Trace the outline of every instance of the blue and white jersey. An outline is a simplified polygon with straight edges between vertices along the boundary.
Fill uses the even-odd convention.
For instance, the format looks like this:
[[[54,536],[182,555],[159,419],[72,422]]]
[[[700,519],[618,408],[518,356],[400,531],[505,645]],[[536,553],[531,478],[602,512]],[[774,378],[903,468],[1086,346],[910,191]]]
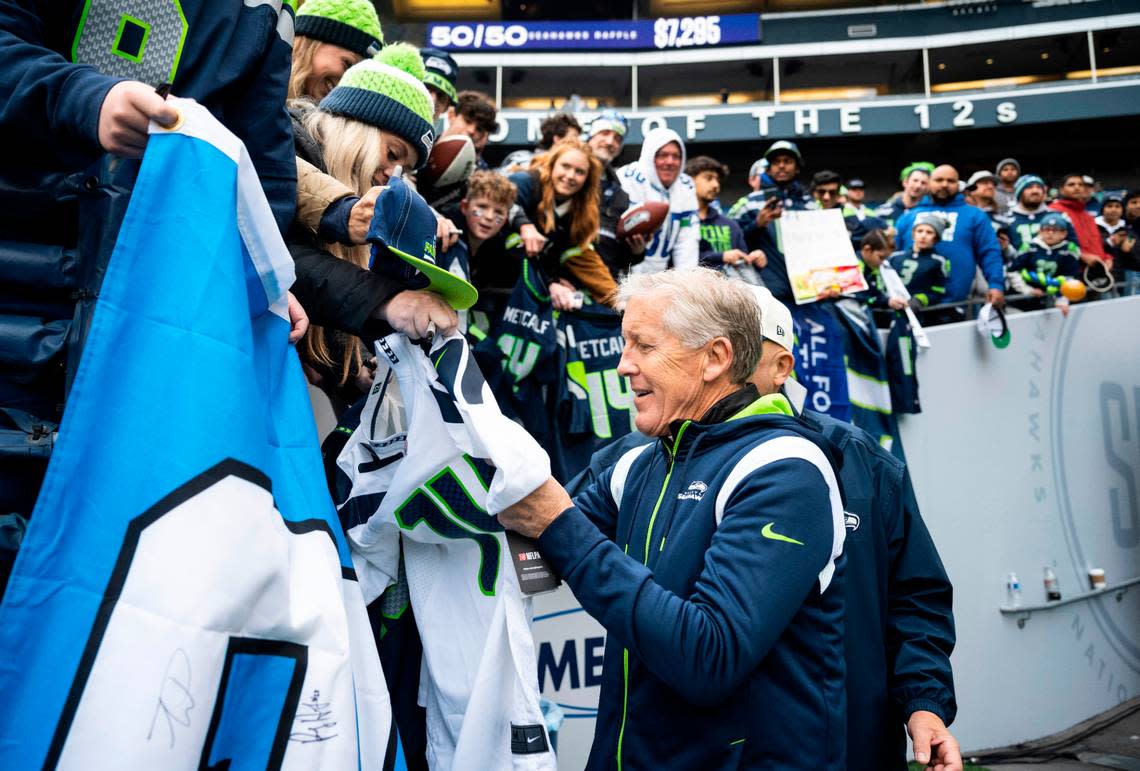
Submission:
[[[643,261],[632,268],[632,272],[653,273],[672,268],[694,267],[699,263],[700,224],[694,182],[683,171],[669,188],[664,187],[659,180],[654,163],[655,154],[668,143],[676,143],[680,148],[682,169],[686,161],[685,145],[678,134],[668,129],[658,128],[646,135],[639,160],[623,166],[618,172],[622,187],[629,196],[632,207],[649,200],[666,202],[670,208],[669,216],[649,240]]]
[[[390,726],[388,695],[351,558],[326,488],[306,384],[295,349],[290,345],[286,290],[294,278],[293,266],[244,146],[201,106],[171,99],[185,120],[170,132],[152,124],[149,142],[106,276],[54,454],[0,612],[0,642],[9,663],[0,672],[7,716],[0,729],[0,768],[154,769],[204,767],[355,770],[382,767]]]
[[[495,515],[529,494],[551,475],[546,453],[520,426],[501,413],[461,334],[438,340],[430,355],[396,332],[376,343],[376,355],[394,371],[403,403],[403,430],[386,434],[385,389],[379,383],[370,394],[359,425],[337,459],[339,469],[352,480],[350,496],[340,508],[347,521],[361,522],[347,532],[366,601],[372,601],[397,580],[402,551],[410,600],[423,645],[419,703],[426,708],[427,758],[430,768],[478,771],[482,769],[554,770],[556,760],[545,734],[540,707],[534,642],[527,621],[529,601],[522,596],[505,535]]]

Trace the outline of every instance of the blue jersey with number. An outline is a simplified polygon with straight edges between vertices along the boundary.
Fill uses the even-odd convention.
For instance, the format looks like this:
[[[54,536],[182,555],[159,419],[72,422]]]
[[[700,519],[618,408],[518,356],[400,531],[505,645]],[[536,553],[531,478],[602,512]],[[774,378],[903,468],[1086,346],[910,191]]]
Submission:
[[[624,344],[621,329],[621,317],[604,306],[591,305],[579,311],[560,314],[558,320],[558,340],[564,365],[564,382],[559,386],[556,406],[558,449],[556,474],[565,479],[571,478],[587,465],[593,453],[610,442],[635,430],[633,396],[628,380],[616,373]]]
[[[523,264],[519,279],[500,317],[492,322],[491,332],[475,349],[476,358],[504,413],[521,421],[532,435],[541,440],[551,433],[544,388],[558,378],[557,337],[552,307],[545,279],[532,261],[526,260]]]

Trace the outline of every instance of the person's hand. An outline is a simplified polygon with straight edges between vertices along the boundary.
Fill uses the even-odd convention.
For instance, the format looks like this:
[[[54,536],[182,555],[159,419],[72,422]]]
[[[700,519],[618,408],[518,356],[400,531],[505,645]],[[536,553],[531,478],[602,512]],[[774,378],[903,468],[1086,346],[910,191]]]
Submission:
[[[426,337],[432,323],[439,334],[448,334],[458,327],[458,315],[439,295],[429,291],[415,290],[406,290],[396,294],[381,306],[374,314],[384,320],[396,330],[405,334],[412,339],[422,339]]]
[[[369,393],[374,383],[375,373],[377,362],[376,357],[371,357],[363,362],[354,379],[354,383],[359,391],[363,394]]]
[[[833,300],[838,299],[841,295],[840,288],[832,286],[821,290],[817,293],[817,300]]]
[[[100,146],[107,152],[126,158],[137,158],[142,156],[148,137],[148,124],[152,119],[164,126],[171,126],[179,120],[179,111],[158,95],[153,87],[138,81],[121,81],[111,88],[104,99],[99,111],[97,135]]]
[[[358,245],[364,244],[372,221],[376,202],[381,192],[387,188],[383,186],[373,186],[351,207],[348,223],[348,232],[351,242]]]
[[[300,340],[306,332],[309,326],[309,320],[304,309],[292,292],[287,292],[288,312],[290,324],[289,343],[294,344]]]
[[[756,249],[748,253],[745,257],[748,263],[758,269],[762,269],[766,267],[768,263],[767,257],[762,250]]]
[[[1122,244],[1127,234],[1124,229],[1119,229],[1109,236],[1109,241],[1113,246],[1118,247]]]
[[[1042,297],[1047,293],[1042,289],[1034,287],[1030,287],[1030,292],[1033,296],[1038,297]]]
[[[633,234],[626,237],[625,240],[634,255],[641,255],[646,251],[647,245],[645,237],[640,234]]]
[[[730,249],[722,254],[722,261],[728,265],[734,265],[742,261],[747,259],[747,255],[742,250],[736,249]]]
[[[893,296],[888,299],[888,304],[890,308],[897,311],[904,311],[908,306],[908,301],[899,296]]]
[[[1129,236],[1123,240],[1123,242],[1120,246],[1121,250],[1126,253],[1130,253],[1132,252],[1137,239],[1133,236]]]
[[[1005,303],[1005,295],[1003,290],[990,288],[987,292],[986,298],[987,302],[998,308],[1004,307]]]
[[[519,234],[522,239],[528,257],[532,257],[541,252],[547,241],[546,237],[541,234],[533,224],[528,223],[521,226]]]
[[[578,309],[581,305],[577,297],[577,290],[571,285],[563,280],[559,280],[550,284],[548,288],[550,292],[551,300],[553,306],[556,310],[565,311]]]
[[[563,512],[572,507],[572,501],[564,489],[552,478],[548,478],[544,483],[517,503],[498,514],[498,520],[503,527],[532,538],[538,538],[553,521]]]
[[[755,220],[757,227],[765,227],[773,220],[781,217],[783,210],[782,202],[777,198],[771,198],[766,201],[764,205],[758,213]]]
[[[963,764],[958,743],[940,718],[932,712],[920,710],[913,713],[908,720],[906,728],[911,739],[915,760],[926,768],[936,771],[962,771]]]
[[[437,231],[436,235],[439,246],[439,253],[448,251],[455,244],[459,237],[460,231],[450,219],[437,213]]]

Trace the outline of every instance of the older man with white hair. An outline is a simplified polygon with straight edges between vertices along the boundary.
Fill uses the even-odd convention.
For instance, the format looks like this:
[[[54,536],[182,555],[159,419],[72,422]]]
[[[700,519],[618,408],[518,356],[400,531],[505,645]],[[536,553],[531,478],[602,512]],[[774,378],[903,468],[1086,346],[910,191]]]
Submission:
[[[626,344],[618,371],[631,380],[639,430],[657,440],[628,452],[573,501],[553,479],[499,517],[504,526],[537,538],[539,549],[608,633],[596,732],[588,768],[845,768],[845,714],[842,603],[844,517],[834,457],[827,441],[795,418],[783,394],[760,396],[749,380],[761,357],[761,321],[750,289],[706,268],[628,276],[618,291],[626,306],[622,329]]]

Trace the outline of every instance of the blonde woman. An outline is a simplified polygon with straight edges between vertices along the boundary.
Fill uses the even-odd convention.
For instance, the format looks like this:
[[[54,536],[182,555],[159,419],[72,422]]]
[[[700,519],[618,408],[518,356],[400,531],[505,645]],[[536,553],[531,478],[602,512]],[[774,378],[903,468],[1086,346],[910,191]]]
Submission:
[[[374,58],[384,45],[382,30],[375,8],[370,0],[308,0],[297,12],[288,95],[290,99],[306,98],[316,101],[323,99],[337,84],[347,69],[365,59]]]
[[[406,281],[368,270],[369,245],[344,246],[360,242],[333,227],[310,228],[297,221],[288,239],[297,269],[297,281],[293,289],[313,323],[299,348],[312,380],[330,395],[335,409],[342,410],[367,389],[371,376],[359,338],[376,339],[394,328],[416,338],[425,336],[431,323],[442,333],[456,328],[457,315],[438,295],[413,289]],[[423,166],[432,146],[432,100],[422,82],[423,66],[417,49],[404,43],[386,47],[377,58],[352,66],[317,107],[305,101],[291,103],[298,158],[352,190],[353,195],[343,202],[333,202],[320,221],[346,221],[335,212],[339,203],[354,209],[354,203],[379,194],[375,186],[386,185],[398,166],[410,171]],[[302,218],[304,206],[299,206],[298,219]]]

